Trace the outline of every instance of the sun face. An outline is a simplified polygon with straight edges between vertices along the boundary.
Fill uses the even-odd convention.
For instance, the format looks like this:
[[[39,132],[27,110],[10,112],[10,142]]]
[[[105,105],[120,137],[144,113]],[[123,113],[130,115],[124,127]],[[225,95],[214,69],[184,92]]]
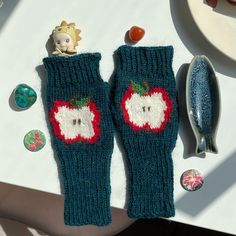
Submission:
[[[65,52],[70,48],[74,47],[74,43],[70,35],[65,33],[59,33],[55,34],[54,38],[54,42],[56,46],[60,51]]]
[[[75,28],[75,23],[67,23],[66,21],[62,21],[59,27],[57,25],[53,31],[52,35],[54,42],[56,48],[63,52],[72,52],[78,44],[78,43],[81,39],[81,37],[79,35],[81,31],[80,30]]]

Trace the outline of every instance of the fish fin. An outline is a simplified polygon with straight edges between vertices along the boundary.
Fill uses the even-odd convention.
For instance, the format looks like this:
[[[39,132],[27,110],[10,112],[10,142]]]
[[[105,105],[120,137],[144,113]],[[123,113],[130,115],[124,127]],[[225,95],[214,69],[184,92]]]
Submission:
[[[218,149],[215,142],[214,138],[211,136],[201,136],[196,149],[196,154],[198,155],[202,154],[206,152],[209,152],[217,154],[218,153]]]

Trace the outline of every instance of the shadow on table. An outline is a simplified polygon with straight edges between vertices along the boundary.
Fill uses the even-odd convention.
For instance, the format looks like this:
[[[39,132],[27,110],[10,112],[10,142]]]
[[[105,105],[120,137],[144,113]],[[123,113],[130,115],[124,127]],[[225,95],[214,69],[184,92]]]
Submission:
[[[188,235],[193,236],[231,236],[231,234],[228,234],[216,231],[206,229],[181,223],[176,222],[167,220],[165,219],[142,219],[137,221],[129,227],[120,233],[119,233],[114,236],[131,236],[129,235],[141,236],[145,235],[154,236],[158,235],[165,236],[184,236]]]
[[[5,0],[3,1],[3,5],[0,9],[0,33],[1,31],[1,30],[7,21],[10,16],[13,12],[16,6],[20,1],[21,0]]]
[[[19,222],[2,218],[0,218],[0,225],[6,236],[33,236],[32,232],[29,230],[28,226]],[[46,234],[38,230],[36,230],[39,236],[40,235],[46,235]]]
[[[203,187],[199,190],[193,193],[187,192],[177,201],[175,205],[177,209],[194,217],[211,205],[213,202],[228,190],[235,184],[236,180],[236,174],[235,170],[236,162],[236,151],[228,157],[221,157],[226,160],[205,177]]]
[[[236,75],[235,70],[236,62],[231,59],[222,53],[210,43],[209,43],[205,37],[198,28],[193,19],[190,13],[190,9],[189,9],[187,1],[182,1],[170,0],[170,7],[172,19],[177,33],[184,44],[189,51],[194,55],[204,54],[211,60],[216,70],[217,71],[227,76],[235,77]]]
[[[2,228],[2,229],[6,235],[7,236],[13,236],[20,235],[29,236],[33,236],[33,234],[29,231],[27,226],[23,224],[19,223],[18,222],[5,219],[0,219],[0,225]]]
[[[95,236],[102,235],[113,235],[123,230],[136,221],[129,218],[125,210],[111,207],[112,219],[112,223],[103,227],[99,227],[94,225],[72,226],[65,225],[63,216],[64,206],[64,200],[62,196],[55,194],[49,193],[5,183],[0,183],[0,217],[0,236],[2,227],[8,236],[28,236],[32,235],[30,231],[35,230],[41,235],[46,235],[41,231],[43,231],[50,235],[91,235]],[[15,221],[23,223],[14,225]],[[14,234],[14,228],[19,231]],[[4,219],[8,219],[15,220],[12,222]],[[38,231],[38,229],[43,230]]]

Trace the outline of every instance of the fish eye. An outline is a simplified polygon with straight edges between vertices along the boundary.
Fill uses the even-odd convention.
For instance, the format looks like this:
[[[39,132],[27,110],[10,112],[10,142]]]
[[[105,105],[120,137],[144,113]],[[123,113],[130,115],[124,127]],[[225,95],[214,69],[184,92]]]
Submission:
[[[65,40],[68,44],[70,41],[70,39],[68,38]]]

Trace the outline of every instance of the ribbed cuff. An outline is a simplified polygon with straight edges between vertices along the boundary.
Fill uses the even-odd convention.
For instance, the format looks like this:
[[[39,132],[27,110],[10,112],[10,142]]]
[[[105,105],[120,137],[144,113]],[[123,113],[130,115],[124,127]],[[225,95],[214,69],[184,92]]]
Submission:
[[[64,151],[58,153],[61,165],[61,170],[64,182],[64,221],[66,225],[77,226],[86,225],[90,225],[104,226],[111,223],[110,192],[110,156],[102,152],[98,152],[94,151],[79,153],[75,151],[71,152]]]
[[[75,56],[65,57],[54,56],[45,58],[43,60],[44,65],[46,69],[48,76],[48,81],[49,85],[57,87],[63,87],[74,84],[79,83],[87,83],[85,82],[92,83],[98,81],[102,81],[99,71],[99,62],[101,58],[100,53],[86,53],[84,54],[80,54]]]
[[[157,74],[163,73],[163,71],[172,70],[173,48],[172,46],[149,47],[134,47],[125,45],[118,48],[116,53],[118,61],[117,73],[120,73],[124,75],[136,75],[147,76],[154,73]]]
[[[147,218],[170,217],[175,216],[175,210],[173,196],[173,163],[170,150],[163,144],[146,143],[146,144],[138,142],[125,141],[125,146],[127,150],[129,178],[129,189],[128,212],[128,216],[132,218]]]

